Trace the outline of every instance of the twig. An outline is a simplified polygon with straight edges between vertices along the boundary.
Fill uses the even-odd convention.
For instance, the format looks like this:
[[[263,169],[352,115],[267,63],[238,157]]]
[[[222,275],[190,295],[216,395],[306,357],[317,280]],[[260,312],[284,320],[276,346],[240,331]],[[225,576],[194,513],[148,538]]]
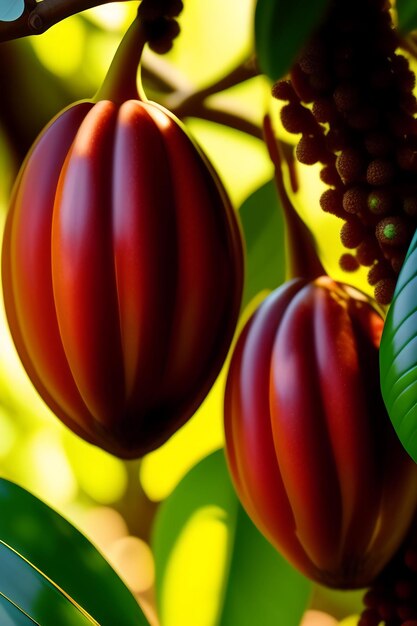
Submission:
[[[196,118],[214,122],[218,124],[225,125],[236,130],[238,130],[259,139],[263,139],[262,129],[260,127],[249,120],[225,110],[208,107],[202,103],[198,106],[196,106],[185,116],[181,113],[181,117],[193,117]],[[180,116],[174,107],[173,111],[179,118]]]
[[[41,34],[57,23],[70,16],[81,12],[88,9],[115,1],[120,2],[128,0],[43,0],[37,4],[35,0],[26,0],[23,14],[16,20],[9,22],[0,21],[0,43],[27,36]]]

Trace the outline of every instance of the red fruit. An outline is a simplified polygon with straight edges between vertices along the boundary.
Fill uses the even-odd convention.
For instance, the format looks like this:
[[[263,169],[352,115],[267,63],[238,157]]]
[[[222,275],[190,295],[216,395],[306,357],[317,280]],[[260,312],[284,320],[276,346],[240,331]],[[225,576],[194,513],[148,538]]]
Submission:
[[[232,360],[226,389],[225,404],[226,447],[229,465],[237,492],[253,521],[279,551],[303,573],[321,584],[342,588],[360,588],[369,584],[397,550],[410,524],[417,502],[417,467],[404,451],[395,434],[385,410],[379,388],[378,350],[383,322],[364,294],[322,276],[312,282],[295,279],[272,293],[262,304],[247,324],[237,344]]]
[[[211,166],[177,119],[157,104],[133,99],[119,101],[110,99],[75,104],[59,114],[41,134],[24,163],[17,182],[6,227],[2,260],[5,304],[12,335],[23,364],[40,395],[61,420],[83,438],[125,459],[138,457],[162,444],[193,414],[213,384],[228,351],[238,316],[242,289],[243,263],[241,236],[234,212],[223,188]]]

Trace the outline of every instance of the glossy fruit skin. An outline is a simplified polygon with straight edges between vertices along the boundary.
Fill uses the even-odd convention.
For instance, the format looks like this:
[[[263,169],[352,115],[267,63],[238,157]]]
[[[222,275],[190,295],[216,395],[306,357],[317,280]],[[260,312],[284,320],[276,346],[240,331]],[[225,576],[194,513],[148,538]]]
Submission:
[[[177,119],[157,104],[132,100],[117,104],[109,99],[96,102],[80,102],[63,111],[44,130],[32,148],[19,174],[5,230],[2,260],[5,307],[13,339],[21,359],[36,389],[55,414],[79,436],[124,459],[139,457],[165,442],[195,411],[208,392],[220,370],[228,350],[239,313],[243,280],[243,251],[239,225],[224,190],[213,169]]]
[[[417,506],[417,467],[400,445],[385,410],[379,389],[378,351],[383,321],[364,295],[327,277],[321,277],[312,282],[295,278],[268,296],[245,326],[233,354],[225,394],[226,451],[230,470],[238,494],[252,520],[277,549],[306,576],[322,584],[337,588],[360,588],[369,584],[393,555],[404,537]]]

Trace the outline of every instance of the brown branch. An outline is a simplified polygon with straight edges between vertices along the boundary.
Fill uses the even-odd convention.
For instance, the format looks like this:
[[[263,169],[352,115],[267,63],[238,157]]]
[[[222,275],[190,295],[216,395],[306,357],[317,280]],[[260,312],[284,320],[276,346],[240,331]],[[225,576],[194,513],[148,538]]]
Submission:
[[[9,22],[0,21],[0,43],[27,36],[41,34],[57,23],[70,16],[81,12],[88,9],[114,1],[128,1],[126,0],[43,0],[37,3],[36,0],[26,0],[23,14],[16,20]]]
[[[202,119],[224,125],[252,136],[263,141],[263,135],[262,130],[260,127],[249,120],[225,110],[208,107],[202,103],[200,106],[195,106],[186,117],[190,117]],[[173,111],[179,118],[179,116],[175,109]]]
[[[222,124],[251,135],[259,139],[263,139],[262,130],[258,125],[229,111],[207,106],[205,101],[211,96],[228,89],[258,75],[254,58],[248,59],[241,63],[220,79],[205,87],[194,91],[192,87],[179,76],[174,74],[168,64],[159,58],[149,57],[142,66],[142,74],[146,81],[165,94],[161,99],[166,107],[181,118],[194,117]],[[32,35],[41,34],[57,23],[70,16],[91,8],[113,1],[121,2],[126,0],[42,0],[38,2],[34,0],[25,0],[25,9],[21,17],[12,22],[0,22],[0,43]]]
[[[190,115],[190,111],[194,110],[195,105],[202,102],[211,96],[228,89],[260,74],[255,65],[254,59],[250,58],[241,63],[220,79],[209,85],[196,91],[178,91],[170,96],[166,104],[168,108],[175,109],[177,116],[184,117]]]

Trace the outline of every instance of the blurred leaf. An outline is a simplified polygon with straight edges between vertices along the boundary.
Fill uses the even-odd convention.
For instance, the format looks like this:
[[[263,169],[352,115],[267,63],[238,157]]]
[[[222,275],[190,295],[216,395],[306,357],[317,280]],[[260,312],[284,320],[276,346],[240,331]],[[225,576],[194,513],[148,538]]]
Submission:
[[[296,56],[320,20],[328,3],[328,0],[311,0],[307,3],[302,0],[258,0],[255,15],[255,46],[261,71],[269,77],[274,82],[284,76],[289,70],[294,61]]]
[[[0,0],[0,21],[13,21],[19,18],[22,14],[24,10],[25,5],[23,0]]]
[[[360,617],[359,615],[353,615],[349,617],[342,620],[339,624],[339,626],[357,626],[359,621]]]
[[[298,626],[309,596],[310,583],[285,561],[256,529],[238,502],[229,478],[223,452],[218,450],[193,468],[159,510],[154,531],[154,548],[156,567],[156,582],[161,626],[229,626],[233,624],[247,626],[262,623],[262,626],[275,626],[279,624]]]
[[[56,626],[56,624],[64,624],[68,626],[88,626],[96,623],[78,606],[30,563],[7,545],[0,541],[0,592],[37,623],[47,626]]]
[[[270,179],[273,172],[273,167],[266,151],[264,142],[243,132],[238,131],[227,126],[194,118],[189,118],[185,121],[187,127],[209,158],[223,182],[232,202],[235,207],[239,206],[245,198],[260,186]]]
[[[408,32],[412,30],[417,28],[417,5],[415,0],[396,0],[396,8],[398,15],[398,21],[399,29],[403,32]]]
[[[380,349],[381,390],[388,413],[399,438],[407,452],[417,462],[417,232],[412,241],[398,279],[394,295],[383,330]]]
[[[36,567],[68,594],[94,618],[103,626],[113,626],[118,623],[127,626],[148,626],[148,623],[134,598],[108,563],[88,540],[67,521],[31,494],[20,487],[6,480],[0,479],[0,538]],[[54,625],[68,623],[63,620],[56,620]],[[0,557],[0,568],[4,566]]]
[[[187,2],[179,20],[181,27],[181,33],[172,49],[165,57],[195,85],[200,86],[209,84],[225,73],[250,54],[252,49],[251,28],[254,0],[210,0],[210,2]]]
[[[285,260],[284,221],[282,209],[280,206],[274,181],[270,181],[255,192],[244,202],[239,211],[243,228],[246,246],[247,260],[243,301],[243,307],[258,293],[265,289],[273,289],[281,284],[285,279]]]

